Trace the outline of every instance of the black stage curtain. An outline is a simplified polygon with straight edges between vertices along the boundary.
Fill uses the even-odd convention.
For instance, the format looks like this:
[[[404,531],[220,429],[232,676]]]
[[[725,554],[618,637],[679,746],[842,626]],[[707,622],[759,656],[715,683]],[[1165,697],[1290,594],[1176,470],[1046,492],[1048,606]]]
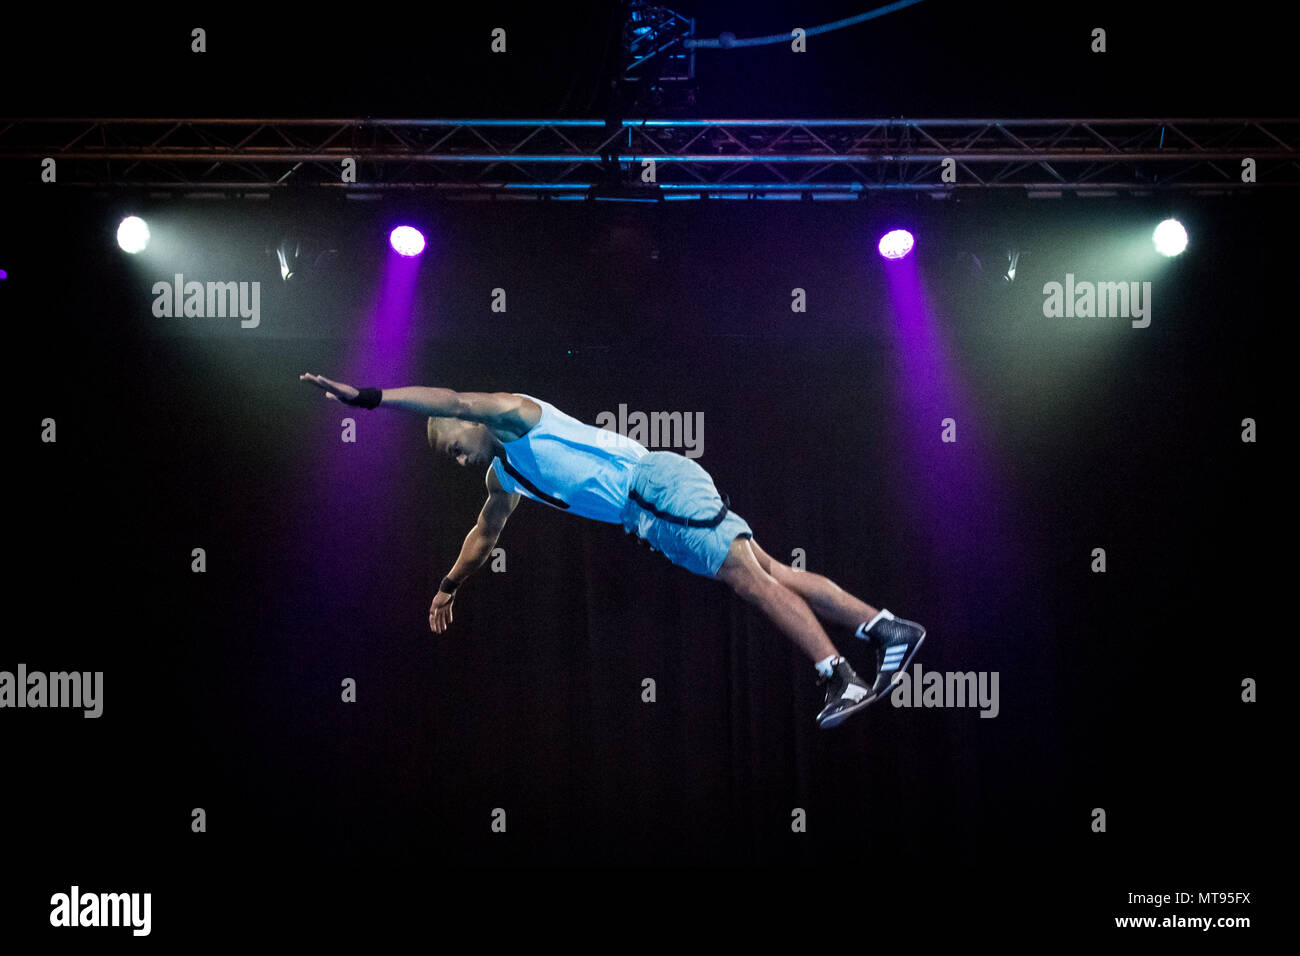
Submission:
[[[1243,705],[1240,682],[1263,671],[1279,635],[1263,623],[1281,594],[1272,507],[1281,430],[1271,339],[1290,296],[1283,252],[1267,241],[1288,211],[1279,204],[1202,200],[1185,214],[1199,245],[1164,268],[1132,260],[1107,236],[1163,218],[1158,211],[1085,204],[906,203],[931,335],[905,336],[875,241],[890,217],[857,204],[675,205],[650,210],[607,204],[424,205],[400,210],[278,201],[264,211],[179,201],[151,211],[185,241],[171,259],[127,263],[110,242],[118,205],[81,196],[21,245],[7,235],[12,554],[10,634],[1,667],[105,672],[104,717],[22,711],[6,713],[10,840],[20,856],[73,860],[86,885],[121,874],[240,872],[253,881],[343,860],[352,873],[469,865],[864,864],[972,874],[969,893],[1040,888],[1044,872],[1097,877],[1074,903],[1093,910],[1144,877],[1232,880],[1237,849],[1268,837],[1246,778],[1269,760],[1261,729],[1275,691]],[[504,571],[483,570],[462,588],[450,632],[430,634],[426,608],[483,503],[483,477],[431,457],[421,419],[356,410],[358,442],[339,442],[342,409],[296,378],[306,370],[349,381],[387,355],[394,370],[353,384],[528,392],[587,422],[619,409],[703,413],[703,465],[766,550],[930,629],[918,662],[927,670],[999,674],[999,712],[876,704],[831,732],[817,729],[814,669],[772,625],[720,583],[692,575],[635,546],[621,531],[523,501],[503,532]],[[1154,278],[1153,322],[1044,318],[1043,285],[1069,273],[1093,280]],[[153,316],[151,285],[186,278],[262,281],[261,325]],[[364,331],[385,272],[384,229],[402,212],[431,236],[404,331]],[[300,290],[280,286],[264,250],[286,221],[342,251]],[[1016,284],[999,283],[998,242],[1009,235],[1027,249]],[[863,670],[862,647],[845,629],[829,629],[839,649]],[[958,444],[940,446],[940,421],[957,418]],[[55,446],[34,439],[45,417],[58,421]],[[1242,419],[1259,421],[1259,443],[1241,442]],[[193,809],[206,810],[208,834],[190,832]],[[1107,573],[1092,573],[1093,548],[1106,549]],[[192,548],[206,549],[207,572],[192,572]],[[807,312],[791,312],[792,289],[806,290]],[[1094,809],[1107,810],[1108,833],[1092,832]],[[356,703],[339,699],[346,678],[356,680]]]

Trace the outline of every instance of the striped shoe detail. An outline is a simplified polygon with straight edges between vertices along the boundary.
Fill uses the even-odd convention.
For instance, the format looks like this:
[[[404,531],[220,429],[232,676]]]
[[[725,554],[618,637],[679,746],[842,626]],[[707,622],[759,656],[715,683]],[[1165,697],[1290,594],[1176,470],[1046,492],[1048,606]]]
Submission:
[[[907,652],[911,645],[909,643],[894,646],[885,651],[881,666],[881,671],[891,671],[896,670],[905,657]]]

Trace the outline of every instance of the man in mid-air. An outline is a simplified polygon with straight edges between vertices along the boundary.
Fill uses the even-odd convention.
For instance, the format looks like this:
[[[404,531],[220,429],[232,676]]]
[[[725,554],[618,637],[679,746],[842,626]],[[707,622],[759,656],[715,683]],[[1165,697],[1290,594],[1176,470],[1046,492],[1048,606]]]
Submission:
[[[438,387],[357,388],[306,372],[299,378],[325,390],[327,398],[353,407],[398,409],[426,417],[429,447],[463,466],[486,465],[487,500],[454,565],[442,581],[429,610],[430,630],[442,634],[452,621],[455,590],[486,561],[521,495],[582,517],[621,525],[625,532],[694,574],[722,581],[759,610],[813,661],[826,696],[817,724],[828,729],[883,696],[896,673],[905,670],[926,635],[922,626],[869,606],[820,574],[795,570],[769,556],[755,541],[749,524],[724,503],[708,473],[693,460],[672,452],[652,451],[623,435],[580,422],[545,401],[524,394],[460,392]],[[874,676],[865,682],[838,653],[815,614],[850,630],[869,645]]]

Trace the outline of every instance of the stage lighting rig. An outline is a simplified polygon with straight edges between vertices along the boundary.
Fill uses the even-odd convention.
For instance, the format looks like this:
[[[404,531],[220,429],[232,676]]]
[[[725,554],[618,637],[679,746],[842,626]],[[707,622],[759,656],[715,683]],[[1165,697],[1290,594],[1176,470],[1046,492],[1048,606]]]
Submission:
[[[291,285],[300,285],[336,259],[338,252],[332,243],[300,237],[287,236],[281,238],[274,249],[268,251],[275,261],[280,279]]]
[[[1008,249],[1006,253],[1008,261],[1008,267],[1002,277],[1005,282],[1009,284],[1015,281],[1017,267],[1020,256],[1020,251],[1016,249]]]
[[[623,89],[624,109],[634,113],[654,112],[660,116],[694,109],[697,86],[695,75],[694,50],[684,42],[695,37],[695,21],[665,7],[639,0],[628,0],[624,5],[624,13],[619,84]]]

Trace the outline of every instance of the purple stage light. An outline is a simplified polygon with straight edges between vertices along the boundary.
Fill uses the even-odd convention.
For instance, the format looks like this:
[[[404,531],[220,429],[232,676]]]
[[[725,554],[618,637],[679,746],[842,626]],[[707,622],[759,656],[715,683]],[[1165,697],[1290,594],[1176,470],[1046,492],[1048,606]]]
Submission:
[[[8,278],[7,272],[4,269],[0,269],[0,281]]]
[[[887,233],[880,239],[878,247],[879,252],[884,258],[893,260],[902,259],[913,249],[914,239],[911,233],[902,229],[896,229]]]
[[[390,235],[390,244],[397,253],[403,256],[412,257],[420,254],[425,248],[425,238],[419,230],[409,226],[400,226],[393,229]]]

